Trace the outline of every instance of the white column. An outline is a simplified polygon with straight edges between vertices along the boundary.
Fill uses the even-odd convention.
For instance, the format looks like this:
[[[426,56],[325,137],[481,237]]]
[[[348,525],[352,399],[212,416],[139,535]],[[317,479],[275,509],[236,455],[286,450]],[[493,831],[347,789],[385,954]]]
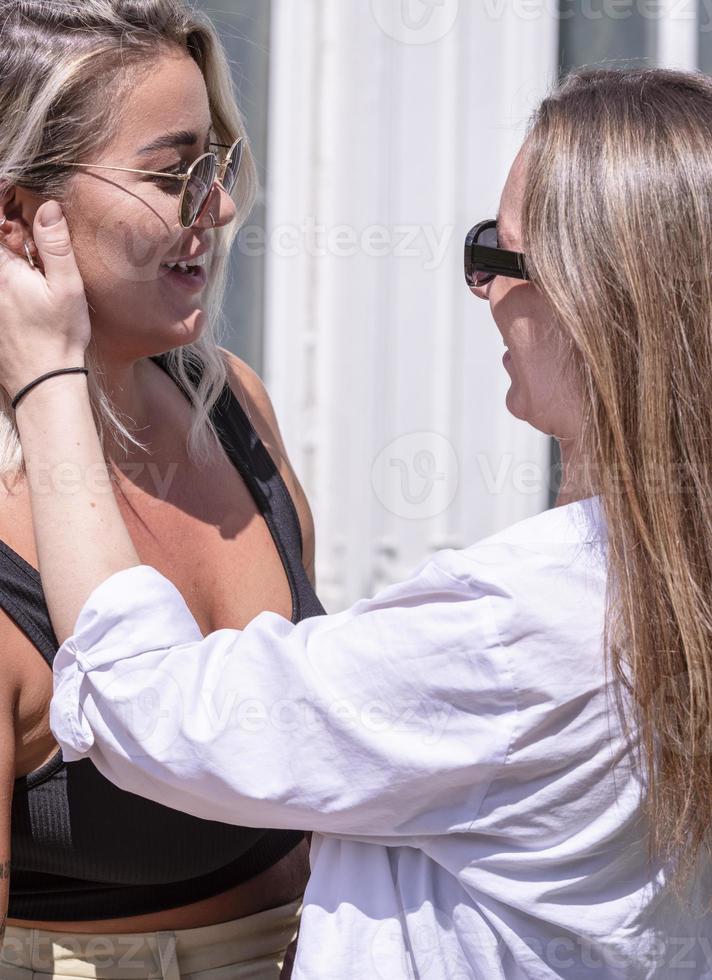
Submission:
[[[659,0],[659,19],[657,25],[657,63],[659,67],[669,68],[696,69],[698,62],[698,8],[699,0]]]
[[[267,257],[266,376],[290,454],[313,506],[317,529],[317,572],[320,597],[334,611],[406,574],[426,555],[443,547],[461,547],[547,506],[549,439],[508,414],[503,401],[510,380],[501,363],[503,343],[486,304],[473,298],[464,284],[462,256],[465,232],[479,219],[495,216],[505,177],[519,147],[527,117],[556,77],[557,25],[549,5],[535,16],[515,16],[509,3],[448,0],[273,0],[273,26],[267,226],[272,238]]]

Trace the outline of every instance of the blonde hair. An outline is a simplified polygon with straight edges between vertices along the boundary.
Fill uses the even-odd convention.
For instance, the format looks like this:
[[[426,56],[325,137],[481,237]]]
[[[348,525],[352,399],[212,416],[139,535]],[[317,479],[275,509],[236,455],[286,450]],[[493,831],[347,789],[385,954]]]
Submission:
[[[239,219],[213,232],[214,249],[209,258],[209,283],[204,292],[208,325],[197,342],[167,352],[168,364],[187,389],[193,410],[187,448],[192,459],[204,462],[215,439],[209,414],[227,379],[226,363],[217,346],[232,243],[254,200],[256,183],[255,166],[236,99],[226,54],[212,22],[180,0],[0,0],[0,121],[0,195],[11,185],[18,185],[47,199],[63,200],[76,170],[63,164],[91,159],[111,142],[137,74],[149,70],[159,54],[183,51],[195,60],[205,78],[216,142],[231,144],[239,135],[246,139],[240,174],[234,193]],[[128,441],[140,446],[108,399],[99,370],[90,370],[90,390],[95,417],[104,442],[109,434],[122,446]],[[0,473],[22,469],[22,452],[9,400],[3,393],[0,402]],[[190,367],[200,367],[203,376],[197,386],[191,381]],[[91,345],[86,355],[89,368],[98,367]]]
[[[522,211],[523,244],[532,278],[555,310],[555,326],[585,403],[580,448],[602,502],[608,530],[608,571],[604,644],[616,681],[618,711],[630,711],[627,733],[634,732],[644,789],[650,854],[666,861],[677,895],[690,883],[697,860],[711,857],[712,767],[712,402],[707,390],[712,373],[712,78],[700,73],[673,70],[583,68],[569,74],[534,113],[527,132],[528,176]]]

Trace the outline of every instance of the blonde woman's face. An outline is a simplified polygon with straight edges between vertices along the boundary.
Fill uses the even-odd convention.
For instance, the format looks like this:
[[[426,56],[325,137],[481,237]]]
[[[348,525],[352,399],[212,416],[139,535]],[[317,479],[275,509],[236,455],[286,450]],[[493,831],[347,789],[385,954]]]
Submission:
[[[189,292],[164,265],[214,248],[215,229],[208,213],[214,216],[217,228],[235,219],[236,207],[230,196],[216,183],[204,213],[190,229],[183,228],[178,217],[182,181],[101,169],[77,169],[70,185],[65,211],[92,315],[93,332],[100,350],[109,357],[129,361],[196,341],[205,325],[205,289]],[[119,130],[107,150],[85,161],[149,171],[183,170],[210,148],[207,141],[214,140],[208,96],[202,73],[191,57],[179,52],[158,58],[153,69],[131,90]],[[159,138],[182,131],[195,134],[195,142],[142,152],[143,148]]]
[[[580,400],[571,379],[565,376],[561,354],[558,348],[552,308],[540,291],[529,281],[497,276],[485,286],[471,289],[475,295],[489,301],[491,312],[509,353],[505,354],[504,367],[512,380],[506,396],[506,406],[514,416],[527,422],[540,431],[561,439],[573,439],[579,432]],[[513,163],[501,196],[498,226],[498,244],[504,248],[523,252],[520,218],[526,180],[526,143]]]

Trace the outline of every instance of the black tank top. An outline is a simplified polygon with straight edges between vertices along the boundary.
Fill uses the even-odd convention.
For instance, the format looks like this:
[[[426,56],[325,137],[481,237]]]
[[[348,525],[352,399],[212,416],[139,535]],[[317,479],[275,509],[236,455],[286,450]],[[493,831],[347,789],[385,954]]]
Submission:
[[[121,790],[105,779],[88,759],[65,765],[60,750],[48,763],[14,783],[11,832],[12,866],[8,915],[13,918],[46,921],[90,920],[138,915],[185,905],[221,893],[270,867],[302,841],[303,832],[244,828],[196,818]],[[303,568],[301,530],[294,504],[275,464],[227,385],[211,414],[225,451],[243,478],[269,528],[288,577],[292,599],[292,621],[324,613]],[[37,570],[0,540],[0,606],[34,644],[51,667],[57,647]],[[153,359],[171,376],[164,355]],[[177,377],[173,379],[187,397]]]

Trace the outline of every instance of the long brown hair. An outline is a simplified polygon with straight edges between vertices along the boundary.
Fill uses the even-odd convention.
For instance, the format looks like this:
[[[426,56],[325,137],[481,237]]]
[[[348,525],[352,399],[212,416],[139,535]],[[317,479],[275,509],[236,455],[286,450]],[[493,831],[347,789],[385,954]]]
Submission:
[[[571,72],[537,109],[527,130],[528,178],[522,213],[523,244],[533,280],[551,302],[567,358],[583,396],[584,408],[580,454],[589,467],[590,484],[601,497],[608,530],[608,576],[604,645],[621,693],[617,708],[631,712],[626,726],[639,750],[651,854],[668,861],[676,892],[689,883],[697,861],[711,857],[712,787],[712,271],[712,78],[700,73],[671,70],[586,68]]]

